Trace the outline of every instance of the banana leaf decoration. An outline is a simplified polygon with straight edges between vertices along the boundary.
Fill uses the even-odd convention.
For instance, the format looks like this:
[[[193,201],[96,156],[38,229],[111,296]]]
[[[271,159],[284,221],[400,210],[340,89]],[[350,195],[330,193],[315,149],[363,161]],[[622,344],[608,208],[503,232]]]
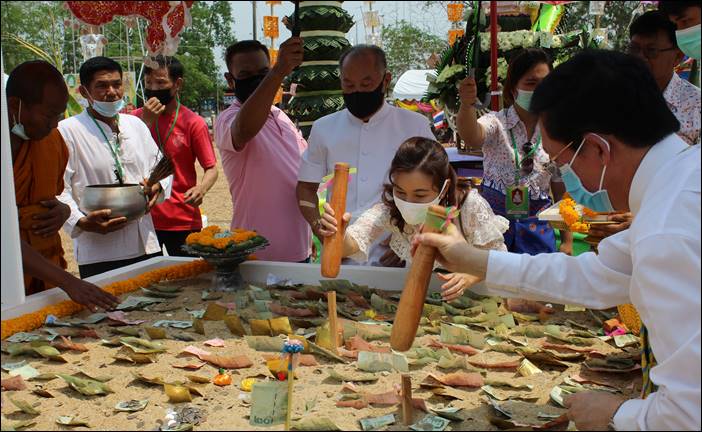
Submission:
[[[339,90],[340,74],[338,65],[324,65],[320,66],[304,66],[300,67],[291,74],[289,78],[289,82],[294,82],[298,84],[297,92],[306,92],[328,90]]]
[[[350,42],[345,37],[325,36],[309,36],[304,38],[304,61],[313,61],[336,60],[347,50],[351,48]]]
[[[321,96],[294,97],[290,102],[290,106],[289,110],[292,115],[301,122],[308,122],[313,121],[320,117],[340,110],[344,108],[344,101],[342,95],[334,96]]]
[[[343,96],[341,92],[338,62],[341,55],[352,46],[343,35],[355,24],[352,16],[341,7],[342,2],[327,2],[324,6],[316,2],[303,2],[296,2],[296,10],[294,14],[284,18],[283,22],[290,31],[294,29],[302,32],[304,48],[304,62],[325,62],[320,64],[303,64],[286,79],[285,85],[297,84],[297,93],[290,101],[286,110],[289,115],[297,121],[304,137],[308,137],[312,123],[319,118],[331,114],[344,108]],[[321,32],[314,34],[305,34],[305,32]]]
[[[304,2],[300,2],[299,10],[300,26],[300,31],[331,30],[339,31],[345,33],[349,31],[354,24],[353,18],[341,6],[341,2],[339,2],[339,7],[335,6],[306,6]],[[286,27],[290,30],[294,28],[295,18],[294,14],[286,18],[287,23]]]

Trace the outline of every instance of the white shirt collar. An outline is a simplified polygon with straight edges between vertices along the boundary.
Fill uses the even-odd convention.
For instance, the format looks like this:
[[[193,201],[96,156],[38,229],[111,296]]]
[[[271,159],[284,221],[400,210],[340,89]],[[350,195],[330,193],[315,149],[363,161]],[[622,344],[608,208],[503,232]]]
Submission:
[[[629,195],[629,206],[630,210],[634,216],[638,213],[644,196],[650,182],[660,170],[660,168],[675,157],[675,155],[690,147],[675,134],[671,134],[650,148],[642,160],[633,178]]]

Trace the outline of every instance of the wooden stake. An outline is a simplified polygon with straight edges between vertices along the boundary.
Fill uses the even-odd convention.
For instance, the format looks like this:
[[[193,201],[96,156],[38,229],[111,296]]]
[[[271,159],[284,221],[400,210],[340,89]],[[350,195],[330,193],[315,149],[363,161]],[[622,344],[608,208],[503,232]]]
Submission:
[[[338,347],[338,330],[337,314],[336,295],[336,291],[331,291],[327,293],[328,305],[328,314],[330,326],[330,340],[332,348],[332,352],[338,356],[337,346]]]
[[[401,378],[402,396],[402,409],[403,421],[404,425],[410,425],[413,421],[412,393],[411,384],[411,378],[409,374],[402,374]]]
[[[288,431],[290,430],[291,419],[293,391],[294,376],[293,363],[293,354],[288,354],[288,374],[287,378],[288,382],[288,401],[286,413],[285,430]]]

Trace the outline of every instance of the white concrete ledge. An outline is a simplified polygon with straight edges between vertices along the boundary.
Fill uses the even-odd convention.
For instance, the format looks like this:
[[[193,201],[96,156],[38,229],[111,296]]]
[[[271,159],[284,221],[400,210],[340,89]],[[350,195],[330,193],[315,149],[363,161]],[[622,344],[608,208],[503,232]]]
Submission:
[[[263,261],[250,261],[240,265],[244,280],[264,287],[269,273],[290,280],[294,283],[318,284],[320,279],[326,279],[321,277],[319,264],[304,264]],[[372,288],[393,291],[402,291],[408,269],[364,266],[342,266],[338,279],[346,279],[360,285],[367,285]],[[88,278],[87,280],[99,286],[104,286],[110,283],[135,277],[147,271],[191,261],[194,258],[172,257],[157,257],[145,261]],[[68,299],[64,291],[58,288],[54,288],[43,292],[25,297],[24,303],[2,309],[2,319],[4,320],[27,314]],[[431,279],[430,290],[438,290],[443,282],[434,274]],[[471,290],[480,292],[478,284]]]

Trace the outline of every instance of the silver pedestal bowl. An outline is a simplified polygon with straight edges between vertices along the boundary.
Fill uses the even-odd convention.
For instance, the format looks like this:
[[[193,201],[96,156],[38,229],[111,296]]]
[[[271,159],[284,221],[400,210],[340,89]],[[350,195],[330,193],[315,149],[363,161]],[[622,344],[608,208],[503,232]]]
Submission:
[[[231,292],[240,290],[244,288],[244,281],[239,268],[239,264],[245,262],[248,256],[258,250],[265,248],[270,243],[264,238],[259,236],[255,239],[243,242],[251,246],[233,245],[222,251],[220,251],[212,247],[184,245],[180,248],[184,251],[194,256],[198,256],[202,258],[215,268],[215,273],[211,291],[220,291]]]
[[[146,213],[147,199],[144,193],[143,187],[137,184],[105,184],[103,185],[91,185],[86,187],[81,198],[79,207],[81,211],[87,214],[93,211],[107,209],[111,210],[110,218],[125,217],[129,220],[137,219]]]

